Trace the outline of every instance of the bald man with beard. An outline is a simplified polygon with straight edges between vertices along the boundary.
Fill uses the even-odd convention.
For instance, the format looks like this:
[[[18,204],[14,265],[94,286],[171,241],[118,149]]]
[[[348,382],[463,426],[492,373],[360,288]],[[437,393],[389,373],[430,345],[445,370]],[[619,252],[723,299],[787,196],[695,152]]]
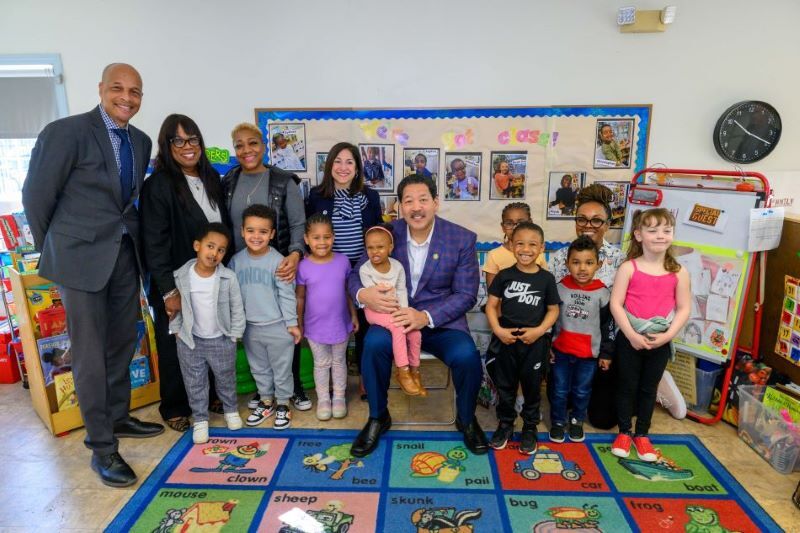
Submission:
[[[128,123],[138,112],[143,94],[141,76],[131,65],[115,63],[104,68],[99,86],[100,104],[90,112],[54,121],[40,133],[31,155],[29,170],[22,190],[22,200],[37,249],[41,252],[38,274],[57,283],[65,307],[73,357],[72,370],[81,413],[86,429],[85,445],[93,452],[91,465],[105,485],[123,487],[135,484],[137,477],[118,452],[118,437],[150,437],[164,432],[163,426],[140,421],[129,416],[130,390],[129,366],[137,340],[141,263],[139,259],[139,215],[135,203],[142,185],[152,146],[148,136]]]

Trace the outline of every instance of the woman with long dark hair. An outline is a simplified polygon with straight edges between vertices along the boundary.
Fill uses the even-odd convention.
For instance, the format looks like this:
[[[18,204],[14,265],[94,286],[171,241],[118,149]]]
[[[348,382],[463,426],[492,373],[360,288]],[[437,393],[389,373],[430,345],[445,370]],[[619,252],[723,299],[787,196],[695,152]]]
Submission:
[[[153,173],[145,182],[140,197],[140,207],[144,258],[150,277],[149,301],[154,311],[155,336],[158,355],[161,401],[159,411],[166,424],[176,431],[185,431],[190,427],[189,418],[191,414],[178,361],[175,337],[169,334],[169,320],[181,307],[181,296],[174,283],[173,272],[196,255],[193,243],[199,231],[210,222],[222,222],[227,224],[228,219],[220,177],[207,158],[202,135],[196,123],[186,115],[172,114],[163,121],[158,138],[158,150]]]
[[[341,142],[331,147],[327,157],[322,182],[311,190],[306,203],[306,215],[310,216],[315,213],[321,213],[332,220],[334,232],[333,250],[347,256],[353,266],[365,251],[364,234],[367,229],[382,222],[382,214],[379,194],[365,185],[363,164],[357,147],[347,142]],[[362,309],[358,309],[359,328],[356,334],[356,362],[360,366],[363,338],[369,326]]]

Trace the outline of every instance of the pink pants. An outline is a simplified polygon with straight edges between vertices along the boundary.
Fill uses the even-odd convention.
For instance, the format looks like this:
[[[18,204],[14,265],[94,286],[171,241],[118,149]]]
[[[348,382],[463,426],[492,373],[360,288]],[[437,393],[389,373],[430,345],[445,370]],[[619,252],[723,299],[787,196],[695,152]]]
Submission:
[[[412,367],[419,367],[420,363],[421,341],[421,333],[418,329],[407,333],[403,333],[403,328],[393,324],[391,315],[389,314],[375,312],[367,308],[365,311],[366,318],[369,323],[383,327],[389,331],[392,337],[392,343],[394,360],[397,367],[411,366]]]

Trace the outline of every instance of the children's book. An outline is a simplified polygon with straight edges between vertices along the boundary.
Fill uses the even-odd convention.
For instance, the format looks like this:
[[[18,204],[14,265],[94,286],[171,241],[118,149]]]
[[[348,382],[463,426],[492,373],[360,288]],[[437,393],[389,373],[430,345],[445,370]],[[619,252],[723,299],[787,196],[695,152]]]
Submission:
[[[63,374],[57,374],[54,378],[55,388],[56,392],[57,408],[59,412],[76,407],[78,404],[77,396],[75,390],[73,373],[71,371]]]
[[[37,339],[37,345],[43,374],[46,386],[52,384],[56,375],[71,372],[71,364],[70,341],[68,334],[63,334],[45,338]]]
[[[795,425],[800,423],[800,400],[782,392],[769,385],[765,390],[762,402],[765,407],[769,407],[779,412],[785,408]]]

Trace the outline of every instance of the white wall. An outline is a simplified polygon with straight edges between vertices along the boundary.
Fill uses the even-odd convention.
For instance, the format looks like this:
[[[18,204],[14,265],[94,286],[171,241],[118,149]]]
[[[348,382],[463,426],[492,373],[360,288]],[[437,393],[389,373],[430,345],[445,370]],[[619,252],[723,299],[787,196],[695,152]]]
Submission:
[[[797,0],[565,0],[548,3],[532,0],[406,0],[392,3],[379,0],[327,0],[202,2],[149,0],[123,3],[84,0],[4,2],[0,24],[0,53],[61,53],[71,114],[88,110],[98,102],[96,85],[103,65],[117,60],[132,63],[144,75],[145,99],[135,124],[155,137],[163,117],[174,111],[195,117],[209,144],[228,148],[230,127],[241,120],[253,120],[255,107],[420,107],[653,103],[648,162],[683,168],[732,169],[713,149],[712,127],[727,106],[744,99],[763,99],[776,107],[783,118],[783,136],[773,155],[746,168],[763,172],[772,180],[778,197],[800,196],[800,159],[795,151],[800,144],[800,107],[795,100],[800,82],[800,39],[797,34],[800,4]],[[617,7],[632,3],[639,9],[660,9],[669,2],[678,6],[676,22],[663,34],[620,34],[615,22]]]

